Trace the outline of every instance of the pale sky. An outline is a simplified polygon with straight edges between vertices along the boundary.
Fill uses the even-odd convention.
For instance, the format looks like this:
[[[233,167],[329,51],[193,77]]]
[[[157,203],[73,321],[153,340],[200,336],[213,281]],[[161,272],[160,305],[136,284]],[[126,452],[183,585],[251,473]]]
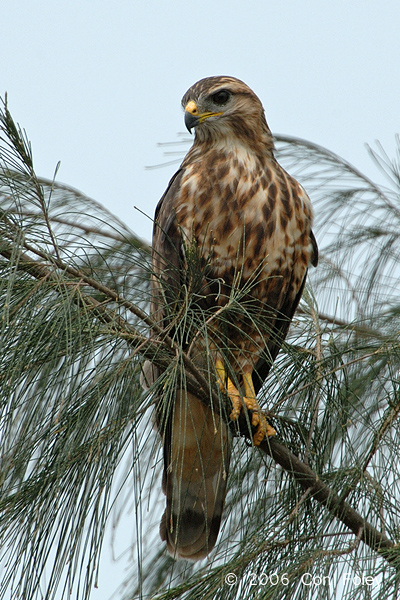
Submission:
[[[149,171],[144,168],[167,160],[157,143],[175,141],[178,133],[185,131],[180,101],[187,88],[202,77],[219,74],[232,75],[243,79],[262,99],[271,131],[303,137],[327,147],[375,176],[364,146],[379,139],[391,155],[394,149],[394,134],[400,130],[400,3],[396,0],[312,0],[275,2],[264,0],[217,0],[204,4],[184,1],[138,0],[3,0],[0,27],[0,96],[7,90],[11,114],[26,130],[33,146],[36,170],[42,176],[52,178],[57,161],[62,161],[58,179],[77,188],[115,212],[138,234],[150,240],[152,223],[135,210],[135,205],[151,216],[176,166]]]
[[[264,0],[215,0],[207,3],[159,0],[3,0],[0,21],[0,95],[7,91],[10,112],[27,132],[32,143],[36,172],[43,177],[52,178],[57,161],[61,161],[58,180],[79,189],[112,210],[141,237],[150,240],[153,223],[135,210],[134,205],[152,217],[156,205],[177,165],[154,170],[144,168],[167,160],[157,143],[178,140],[177,133],[185,131],[180,101],[187,88],[200,78],[213,75],[233,75],[243,80],[261,97],[271,131],[302,137],[326,147],[347,159],[374,179],[381,177],[368,158],[365,146],[379,140],[390,155],[394,153],[396,133],[400,132],[400,0],[284,0],[280,2]],[[106,598],[117,585],[123,564],[114,567],[108,558],[104,560],[99,589],[92,598]]]

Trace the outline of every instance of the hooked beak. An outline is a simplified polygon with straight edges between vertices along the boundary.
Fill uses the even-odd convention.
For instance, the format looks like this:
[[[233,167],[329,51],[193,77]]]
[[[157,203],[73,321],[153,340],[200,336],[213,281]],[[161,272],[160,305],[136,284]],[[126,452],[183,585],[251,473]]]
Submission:
[[[184,119],[186,127],[190,134],[192,129],[198,125],[200,121],[200,118],[187,112],[185,112],[185,117]]]
[[[196,103],[193,101],[189,101],[185,108],[185,124],[189,132],[195,127],[211,116],[217,116],[223,113],[221,112],[211,112],[199,113]]]
[[[186,127],[190,134],[192,129],[198,125],[200,121],[200,117],[198,111],[197,106],[194,101],[189,101],[185,108],[185,116],[184,118]]]

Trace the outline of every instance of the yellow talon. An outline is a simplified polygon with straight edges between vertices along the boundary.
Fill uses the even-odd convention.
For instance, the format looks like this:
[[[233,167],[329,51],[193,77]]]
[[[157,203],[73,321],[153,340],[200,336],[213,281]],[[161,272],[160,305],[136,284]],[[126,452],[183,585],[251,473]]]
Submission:
[[[244,403],[247,409],[252,411],[252,426],[257,429],[253,437],[253,444],[258,445],[267,437],[276,435],[275,429],[268,424],[257,401],[255,392],[251,376],[251,372],[248,368],[243,374],[243,380],[245,395],[241,398],[240,393],[228,377],[225,389],[225,384],[226,372],[222,361],[218,359],[216,362],[216,366],[218,381],[221,390],[226,390],[232,402],[232,411],[230,415],[231,420],[237,420],[242,409]]]

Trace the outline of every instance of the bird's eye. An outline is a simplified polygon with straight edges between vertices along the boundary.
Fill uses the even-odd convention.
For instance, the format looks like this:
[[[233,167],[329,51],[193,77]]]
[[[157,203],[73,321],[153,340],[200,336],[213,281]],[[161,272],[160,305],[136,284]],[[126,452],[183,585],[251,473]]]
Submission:
[[[226,90],[220,90],[211,96],[213,102],[216,104],[221,106],[227,103],[231,96],[230,92]]]

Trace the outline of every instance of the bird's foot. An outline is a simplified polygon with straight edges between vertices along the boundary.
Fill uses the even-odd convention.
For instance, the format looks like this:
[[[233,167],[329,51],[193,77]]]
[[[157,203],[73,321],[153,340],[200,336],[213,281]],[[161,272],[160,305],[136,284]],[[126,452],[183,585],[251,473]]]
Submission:
[[[232,402],[232,411],[229,418],[234,421],[238,419],[244,405],[252,413],[251,424],[255,429],[253,437],[253,444],[257,446],[267,437],[276,435],[276,431],[272,426],[268,424],[257,401],[255,392],[251,378],[251,373],[243,374],[243,380],[245,391],[245,395],[241,396],[238,390],[229,378],[227,378],[226,388],[225,385],[226,372],[222,361],[217,360],[216,367],[220,389],[227,392]]]
[[[257,446],[267,437],[276,435],[276,431],[267,421],[261,410],[256,398],[245,396],[241,397],[238,390],[228,378],[227,391],[232,403],[232,411],[230,415],[230,420],[237,420],[245,404],[246,409],[252,412],[251,424],[256,430],[253,436],[253,444]]]

